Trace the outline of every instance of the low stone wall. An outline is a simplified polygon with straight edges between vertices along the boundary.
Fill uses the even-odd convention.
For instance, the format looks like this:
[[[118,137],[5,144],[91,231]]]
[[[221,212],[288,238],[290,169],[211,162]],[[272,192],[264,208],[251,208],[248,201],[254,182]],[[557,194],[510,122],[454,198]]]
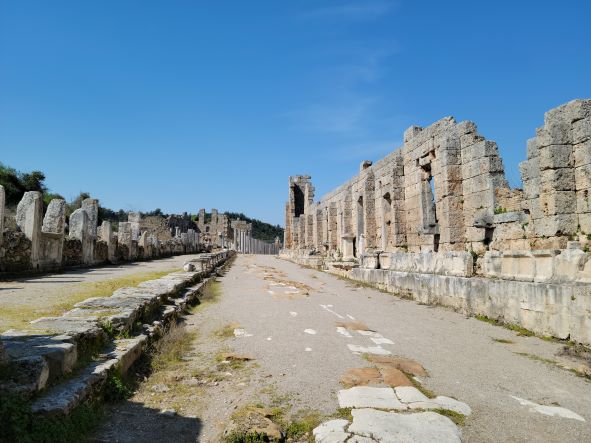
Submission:
[[[198,298],[205,284],[225,266],[234,253],[226,250],[217,253],[201,254],[197,260],[201,265],[198,270],[175,272],[155,280],[145,281],[136,287],[120,288],[109,297],[94,297],[78,303],[70,310],[58,317],[42,317],[31,322],[27,330],[9,330],[0,335],[0,396],[9,393],[31,400],[31,413],[49,417],[60,417],[68,414],[78,405],[95,396],[99,397],[108,377],[113,374],[123,375],[146,349],[150,342],[156,340],[166,332],[166,326],[182,313],[187,306]]]
[[[444,260],[447,253],[402,254],[389,254],[389,269],[375,269],[381,265],[381,254],[378,261],[362,257],[361,265],[355,261],[324,261],[321,256],[299,255],[293,251],[283,251],[280,257],[308,267],[312,267],[373,286],[386,291],[427,304],[445,306],[467,315],[481,315],[506,323],[518,325],[540,335],[572,340],[587,345],[591,345],[591,285],[563,278],[570,266],[566,266],[563,262],[570,253],[553,253],[550,267],[537,267],[543,275],[554,276],[554,281],[547,277],[544,281],[520,280],[523,266],[501,267],[510,278],[494,278],[471,275],[472,257],[461,253]],[[491,266],[486,263],[485,268],[490,272]],[[527,258],[537,257],[535,252]],[[540,252],[538,257],[547,257]],[[573,256],[581,257],[576,251]],[[506,259],[511,257],[508,253]]]

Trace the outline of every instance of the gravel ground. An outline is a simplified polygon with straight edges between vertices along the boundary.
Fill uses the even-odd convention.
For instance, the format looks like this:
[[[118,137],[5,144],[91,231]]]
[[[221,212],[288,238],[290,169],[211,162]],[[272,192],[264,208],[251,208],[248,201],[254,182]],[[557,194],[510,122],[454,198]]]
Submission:
[[[233,411],[250,402],[266,402],[282,397],[292,410],[311,409],[328,415],[336,411],[340,376],[348,369],[370,365],[347,346],[378,347],[395,355],[414,359],[427,369],[429,376],[423,380],[424,386],[437,394],[453,397],[471,406],[473,412],[462,428],[463,440],[469,442],[581,442],[591,440],[591,385],[589,381],[551,363],[564,345],[531,337],[518,336],[514,332],[438,307],[425,306],[368,288],[270,256],[240,256],[221,280],[222,295],[217,303],[209,304],[186,318],[187,328],[199,333],[194,342],[194,351],[186,360],[186,370],[193,370],[222,348],[254,357],[255,364],[213,385],[197,388],[189,403],[173,418],[163,418],[159,411],[170,406],[166,398],[159,404],[146,402],[149,378],[133,399],[116,406],[97,435],[97,440],[140,441],[147,435],[132,432],[130,424],[143,422],[155,441],[192,441],[217,442]],[[352,331],[350,338],[337,331],[337,323],[355,320],[394,342],[377,345],[368,337]],[[540,409],[513,397],[543,405],[563,407],[583,417],[586,421],[542,414]],[[230,323],[241,336],[224,339],[213,337],[211,333]],[[511,342],[503,344],[493,339],[503,339]],[[180,366],[180,378],[187,377]]]

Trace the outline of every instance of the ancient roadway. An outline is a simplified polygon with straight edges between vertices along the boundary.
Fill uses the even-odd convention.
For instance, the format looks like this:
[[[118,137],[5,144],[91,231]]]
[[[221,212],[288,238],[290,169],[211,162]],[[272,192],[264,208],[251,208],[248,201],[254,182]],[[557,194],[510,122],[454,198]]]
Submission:
[[[439,307],[426,306],[344,280],[270,256],[241,255],[221,281],[221,295],[218,301],[207,305],[187,317],[185,327],[198,332],[187,360],[186,372],[192,370],[208,355],[220,349],[252,357],[247,375],[232,372],[199,389],[174,417],[164,418],[162,412],[146,415],[150,394],[150,379],[127,403],[116,405],[95,437],[100,441],[140,441],[157,436],[162,441],[219,441],[232,413],[244,405],[263,398],[287,398],[291,410],[313,410],[329,416],[339,408],[338,392],[344,388],[339,381],[346,370],[371,366],[366,354],[374,352],[407,358],[422,364],[429,376],[419,378],[423,386],[438,395],[453,398],[469,406],[471,413],[460,428],[463,442],[580,442],[591,440],[591,382],[550,363],[563,345],[534,337],[518,336],[515,332]],[[229,324],[235,335],[216,339],[214,333]],[[364,324],[362,332],[344,327],[349,323]],[[164,394],[159,407],[165,408],[168,403]],[[191,375],[182,373],[175,379],[182,380]],[[199,426],[192,426],[190,419],[198,420]],[[189,419],[183,424],[178,422],[184,417]]]

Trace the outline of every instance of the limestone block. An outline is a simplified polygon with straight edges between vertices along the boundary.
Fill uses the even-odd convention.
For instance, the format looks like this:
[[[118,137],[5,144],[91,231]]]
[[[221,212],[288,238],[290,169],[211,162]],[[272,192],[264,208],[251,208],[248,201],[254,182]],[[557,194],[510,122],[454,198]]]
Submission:
[[[575,167],[579,167],[585,165],[591,164],[591,140],[586,141],[573,146],[574,154],[574,163]]]
[[[545,146],[540,148],[540,170],[573,167],[574,163],[574,159],[573,150],[571,145],[566,145],[557,144]]]
[[[577,231],[578,219],[577,214],[561,214],[549,216],[533,221],[534,232],[540,236],[553,237],[559,235],[568,235],[573,234]]]
[[[501,277],[502,265],[501,266],[503,253],[498,251],[488,251],[484,254],[482,263],[483,275],[489,277]]]
[[[413,125],[408,128],[404,131],[404,142],[407,143],[414,139],[416,135],[417,135],[421,132],[423,128],[416,126]]]
[[[576,191],[576,211],[578,214],[587,213],[591,212],[591,204],[590,199],[591,197],[588,190],[582,191]]]
[[[566,249],[556,256],[555,261],[555,270],[554,279],[558,281],[572,281],[576,280],[580,271],[582,271],[589,258],[588,254],[579,249]]]
[[[571,143],[571,126],[569,122],[558,120],[547,121],[544,126],[537,131],[537,141],[540,146],[543,147],[551,145],[559,145]]]
[[[527,140],[527,156],[528,160],[531,160],[538,157],[539,155],[539,146],[537,142],[537,139],[535,137]]]
[[[65,200],[61,199],[52,199],[49,204],[43,221],[42,227],[42,231],[48,233],[63,234],[65,229],[65,216],[66,204]]]
[[[578,214],[578,218],[581,231],[586,234],[591,234],[591,213],[587,212],[588,213]],[[587,208],[589,206],[588,199],[585,199],[584,202]]]
[[[574,213],[576,210],[576,193],[573,191],[552,191],[543,193],[539,196],[542,212],[546,215],[557,215]]]
[[[573,122],[572,127],[572,140],[573,144],[578,144],[587,141],[591,140],[591,118],[588,117],[577,121]]]
[[[0,247],[2,246],[3,240],[4,225],[5,211],[5,191],[2,185],[0,185]]]
[[[536,266],[534,281],[539,282],[543,282],[552,280],[554,276],[555,272],[555,257],[557,254],[556,250],[533,250],[532,254],[534,258]]]
[[[573,168],[560,168],[558,169],[550,169],[542,170],[540,179],[541,193],[551,192],[552,190],[567,191],[575,191],[575,173]]]
[[[89,198],[82,201],[81,208],[87,212],[88,216],[88,223],[87,228],[90,235],[92,239],[96,239],[97,235],[98,213],[98,200],[96,199]]]
[[[69,236],[72,238],[76,238],[82,241],[87,231],[88,233],[88,213],[84,209],[80,208],[73,212],[70,216],[69,223]]]
[[[494,157],[498,155],[498,151],[496,143],[492,141],[487,140],[483,140],[473,144],[468,147],[463,148],[461,154],[463,163],[466,163],[486,157]]]
[[[471,242],[480,242],[484,241],[485,237],[485,229],[483,228],[471,227],[466,227],[466,241]]]
[[[521,162],[519,165],[521,176],[523,180],[531,180],[540,177],[540,161],[538,157]]]
[[[498,225],[496,224],[511,223],[523,223],[527,222],[527,218],[526,214],[522,211],[515,211],[499,214],[494,214],[492,218],[493,224]]]
[[[31,264],[33,268],[37,268],[39,264],[39,257],[40,241],[42,217],[43,205],[41,193],[36,191],[30,191],[25,193],[17,207],[16,222],[19,228],[31,242]]]
[[[574,169],[574,173],[576,189],[579,190],[591,189],[591,164],[587,164],[589,165],[585,165],[575,168]]]

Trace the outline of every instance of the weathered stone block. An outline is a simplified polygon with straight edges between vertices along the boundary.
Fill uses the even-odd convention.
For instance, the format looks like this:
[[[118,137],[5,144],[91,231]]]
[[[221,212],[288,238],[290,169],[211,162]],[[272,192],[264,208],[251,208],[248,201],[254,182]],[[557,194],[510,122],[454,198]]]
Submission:
[[[554,215],[576,213],[576,195],[574,191],[552,191],[542,193],[539,198],[542,210],[545,215]]]
[[[578,219],[577,215],[573,213],[574,214],[563,214],[548,216],[541,219],[535,220],[532,223],[536,234],[540,236],[552,237],[566,235],[572,235],[577,231]]]
[[[574,157],[574,166],[579,167],[585,165],[591,164],[591,140],[580,143],[574,146],[573,145]]]
[[[571,145],[564,145],[557,144],[545,146],[540,148],[540,170],[549,169],[553,169],[571,167],[574,165],[574,159],[573,150]]]
[[[575,184],[577,190],[582,190],[591,189],[591,164],[578,167],[574,169]]]
[[[572,140],[573,144],[577,144],[582,143],[586,141],[591,140],[591,118],[586,118],[576,121],[572,125]]]
[[[563,191],[575,191],[575,174],[573,168],[560,168],[558,169],[550,169],[542,170],[540,179],[541,191],[543,193],[550,192],[554,190]]]

